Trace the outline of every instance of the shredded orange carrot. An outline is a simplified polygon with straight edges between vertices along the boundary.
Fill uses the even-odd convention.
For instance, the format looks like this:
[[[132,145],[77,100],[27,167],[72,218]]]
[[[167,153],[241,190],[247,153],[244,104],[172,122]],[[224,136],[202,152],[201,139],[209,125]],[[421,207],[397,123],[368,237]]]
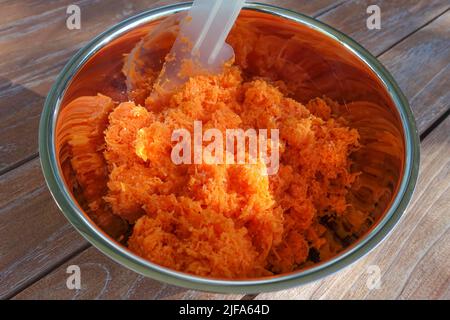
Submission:
[[[332,110],[324,99],[315,99],[305,106],[283,95],[278,88],[262,80],[244,81],[239,68],[234,66],[219,75],[194,77],[171,97],[167,105],[154,111],[151,104],[145,108],[130,102],[120,104],[109,116],[109,125],[105,133],[106,147],[105,156],[109,169],[108,192],[104,199],[109,203],[114,213],[135,224],[128,245],[132,251],[156,263],[179,270],[205,276],[233,278],[253,277],[292,271],[306,263],[311,247],[319,251],[329,240],[325,235],[326,229],[317,221],[329,212],[342,215],[347,211],[346,193],[357,175],[349,171],[349,155],[358,145],[358,132],[345,127],[341,121],[331,116]],[[233,128],[280,129],[281,149],[280,171],[274,176],[261,176],[262,163],[241,165],[175,165],[170,157],[172,147],[171,134],[174,129],[185,128],[192,131],[194,120],[201,120],[205,128],[213,127],[222,130]]]
[[[141,91],[130,95],[131,101],[115,105],[104,96],[82,98],[86,108],[93,106],[90,99],[100,99],[105,107],[101,112],[102,119],[104,134],[94,139],[83,131],[71,131],[75,136],[70,140],[73,148],[72,164],[87,198],[102,199],[107,209],[128,223],[133,228],[127,244],[130,250],[151,261],[173,269],[198,275],[233,279],[257,277],[290,272],[314,263],[328,259],[345,247],[335,231],[343,216],[351,233],[360,229],[369,214],[351,208],[348,199],[348,192],[358,176],[358,172],[352,172],[350,156],[359,146],[359,134],[335,113],[338,104],[325,97],[313,99],[304,105],[288,97],[286,83],[247,76],[244,71],[249,49],[243,43],[237,55],[240,65],[226,65],[222,74],[195,76],[160,104],[148,97],[150,87],[156,73],[148,71],[152,76],[146,79],[131,79]],[[280,161],[278,174],[269,176],[261,175],[266,165],[260,161],[255,164],[173,164],[171,157],[171,134],[175,129],[184,128],[193,133],[193,121],[202,121],[204,129],[216,128],[224,133],[227,128],[280,129]],[[86,151],[77,151],[77,143],[91,145]],[[240,40],[231,38],[234,44]]]

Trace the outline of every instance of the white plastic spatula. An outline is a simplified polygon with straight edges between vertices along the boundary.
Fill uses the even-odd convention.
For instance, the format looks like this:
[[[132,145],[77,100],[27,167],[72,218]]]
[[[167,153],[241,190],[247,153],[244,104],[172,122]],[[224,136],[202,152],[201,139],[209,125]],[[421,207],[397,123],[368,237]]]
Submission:
[[[180,24],[180,31],[177,37],[162,71],[157,81],[157,83],[162,91],[169,91],[182,84],[187,81],[190,76],[196,75],[196,72],[201,73],[216,73],[220,72],[224,64],[234,56],[234,51],[225,41],[246,0],[195,0],[187,16]],[[181,72],[183,68],[183,63],[191,63],[192,70],[187,73]]]

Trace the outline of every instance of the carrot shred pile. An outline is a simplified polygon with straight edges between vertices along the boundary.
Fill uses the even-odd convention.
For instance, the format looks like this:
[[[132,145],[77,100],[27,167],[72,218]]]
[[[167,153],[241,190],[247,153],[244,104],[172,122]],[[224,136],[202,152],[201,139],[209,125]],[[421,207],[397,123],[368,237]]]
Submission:
[[[178,91],[171,96],[167,105],[153,109],[151,103],[143,107],[131,102],[121,103],[111,112],[104,136],[106,144],[104,156],[108,169],[107,191],[103,198],[114,213],[134,225],[128,245],[132,251],[149,260],[170,268],[203,276],[230,278],[248,278],[290,272],[305,264],[312,248],[326,255],[340,250],[339,244],[332,240],[319,220],[330,212],[341,216],[349,210],[346,198],[348,189],[356,178],[356,173],[351,173],[349,156],[358,146],[358,132],[345,126],[342,119],[332,117],[333,101],[319,98],[311,101],[305,106],[285,96],[278,88],[264,80],[244,81],[239,68],[231,65],[221,75],[193,77]],[[201,120],[204,128],[217,128],[223,131],[231,128],[280,129],[280,167],[277,175],[262,176],[263,163],[241,165],[237,164],[213,165],[209,164],[175,165],[170,156],[173,145],[171,138],[172,130],[183,128],[193,131],[194,120]]]
[[[347,199],[348,192],[359,174],[351,171],[350,155],[359,148],[359,134],[335,113],[338,104],[325,97],[313,99],[304,105],[288,97],[282,84],[263,79],[244,79],[242,68],[236,65],[228,65],[220,75],[201,75],[193,77],[162,104],[157,104],[149,98],[143,99],[141,90],[138,95],[142,106],[133,101],[114,104],[104,96],[79,98],[71,103],[80,105],[80,112],[88,114],[93,105],[102,107],[100,115],[84,122],[82,131],[74,118],[66,126],[71,126],[72,164],[91,210],[102,210],[121,218],[133,228],[127,243],[129,249],[144,258],[169,268],[202,276],[236,279],[258,277],[289,272],[329,258],[344,248],[326,222],[346,216],[350,228],[357,230],[366,219],[366,214],[352,209]],[[202,121],[204,129],[216,128],[222,131],[235,128],[280,129],[280,161],[278,174],[270,176],[261,175],[265,165],[260,161],[256,164],[173,164],[171,157],[171,135],[174,129],[184,128],[192,132],[194,121]]]

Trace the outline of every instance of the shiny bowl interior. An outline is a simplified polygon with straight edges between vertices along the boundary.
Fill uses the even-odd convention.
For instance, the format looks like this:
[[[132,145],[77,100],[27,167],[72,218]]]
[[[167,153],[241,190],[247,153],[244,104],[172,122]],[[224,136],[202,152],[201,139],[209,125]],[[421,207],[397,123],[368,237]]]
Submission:
[[[135,255],[125,247],[115,241],[93,223],[77,200],[69,178],[70,164],[64,154],[64,146],[58,136],[56,127],[64,120],[60,116],[61,111],[71,100],[84,95],[95,95],[99,92],[110,96],[117,101],[127,101],[124,79],[121,73],[123,55],[129,52],[140,39],[166,17],[185,12],[191,5],[186,3],[148,11],[120,23],[98,36],[77,53],[62,71],[47,98],[41,120],[39,137],[41,161],[46,181],[55,200],[64,214],[85,238],[107,255],[116,261],[141,274],[176,285],[192,288],[220,292],[249,292],[271,291],[305,283],[328,275],[352,263],[375,247],[388,233],[400,218],[410,200],[417,177],[419,161],[419,143],[417,129],[407,101],[390,75],[374,57],[351,39],[326,25],[306,16],[280,8],[259,4],[248,4],[241,14],[238,23],[250,23],[253,31],[265,35],[270,45],[283,47],[278,54],[283,55],[282,64],[274,64],[266,76],[296,84],[292,96],[301,103],[316,97],[326,95],[343,105],[342,115],[349,120],[350,126],[359,130],[364,147],[352,155],[356,170],[361,172],[361,182],[351,192],[352,204],[364,210],[370,210],[373,222],[360,238],[351,240],[348,248],[332,259],[299,271],[272,277],[237,281],[205,278],[179,272],[154,264]],[[258,65],[250,62],[246,70],[249,75],[259,75]]]

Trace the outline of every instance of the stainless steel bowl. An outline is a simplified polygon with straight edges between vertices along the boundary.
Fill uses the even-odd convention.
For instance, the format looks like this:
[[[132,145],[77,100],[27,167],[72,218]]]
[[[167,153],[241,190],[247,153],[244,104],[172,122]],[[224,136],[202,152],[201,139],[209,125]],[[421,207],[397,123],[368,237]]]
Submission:
[[[252,293],[277,290],[307,283],[333,273],[361,258],[382,241],[400,219],[411,198],[418,174],[419,160],[419,140],[414,118],[406,99],[390,74],[372,55],[350,38],[315,19],[281,8],[256,3],[247,5],[238,20],[254,22],[261,32],[268,32],[281,39],[291,39],[287,51],[289,67],[282,70],[273,69],[277,77],[289,81],[299,81],[302,88],[295,98],[301,101],[325,94],[347,106],[350,125],[358,128],[367,146],[354,157],[359,169],[370,180],[385,189],[386,196],[377,203],[373,213],[377,218],[373,226],[357,241],[332,259],[302,270],[278,276],[238,281],[206,278],[175,271],[152,263],[137,256],[107,235],[92,222],[76,200],[62,170],[61,156],[56,135],[60,112],[69,101],[79,96],[94,94],[98,91],[109,93],[117,100],[123,99],[121,82],[106,75],[120,73],[121,55],[129,51],[141,37],[164,18],[188,10],[191,4],[185,3],[151,10],[121,22],[92,40],[67,63],[47,97],[41,119],[39,135],[40,159],[47,184],[57,204],[66,217],[85,238],[110,258],[143,275],[172,284],[189,288],[219,292]],[[362,206],[370,187],[359,194],[355,192]],[[248,71],[257,73],[257,68]]]

